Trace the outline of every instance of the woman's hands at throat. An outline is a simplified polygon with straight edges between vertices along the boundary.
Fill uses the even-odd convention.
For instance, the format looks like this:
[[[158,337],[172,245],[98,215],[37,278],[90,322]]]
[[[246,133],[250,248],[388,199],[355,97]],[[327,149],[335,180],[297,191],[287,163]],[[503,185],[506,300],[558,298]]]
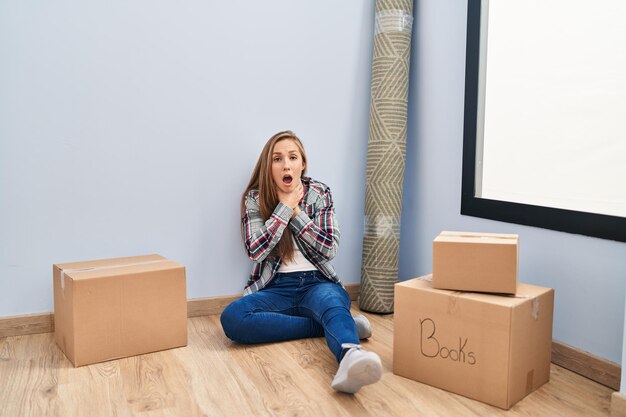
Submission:
[[[283,204],[293,209],[294,210],[294,214],[292,218],[301,212],[300,211],[299,204],[302,199],[304,194],[304,190],[303,185],[299,177],[295,186],[292,191],[286,192],[282,191],[279,187],[276,187],[277,192],[279,201]]]

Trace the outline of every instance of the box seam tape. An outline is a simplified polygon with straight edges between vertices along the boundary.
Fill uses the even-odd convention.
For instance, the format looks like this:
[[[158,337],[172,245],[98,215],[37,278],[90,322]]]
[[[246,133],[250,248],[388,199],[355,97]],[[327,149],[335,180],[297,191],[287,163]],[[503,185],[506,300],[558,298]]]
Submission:
[[[449,294],[447,308],[447,314],[449,314],[453,315],[458,311],[457,302],[461,297],[463,294],[463,292],[457,291],[453,291],[453,292]]]
[[[540,297],[536,296],[532,299],[531,314],[532,318],[536,321],[538,320],[539,316],[539,298]]]
[[[123,280],[119,284],[119,289],[120,307],[118,329],[118,337],[116,345],[116,356],[121,357],[123,349],[123,330],[122,328],[124,324],[123,315],[125,309],[124,302],[125,302],[124,295],[125,294],[124,287],[125,281]]]
[[[511,398],[512,372],[512,365],[514,361],[513,354],[513,308],[509,306],[509,329],[511,329],[509,332],[509,337],[508,344],[509,342],[508,351],[507,381],[506,400],[506,406],[510,408],[511,402]]]
[[[508,235],[492,233],[493,234],[479,234],[481,233],[474,234],[470,234],[467,232],[455,232],[447,231],[442,233],[437,237],[451,237],[474,238],[491,238],[500,239],[519,240],[519,235]]]
[[[117,264],[98,266],[78,268],[64,269],[59,268],[61,273],[61,287],[64,288],[65,284],[65,273],[102,270],[119,268],[133,266],[138,266],[143,265],[160,263],[167,262],[173,262],[168,259],[160,259],[158,260],[144,261],[131,263]]]
[[[540,303],[539,302],[539,296],[537,295],[514,295],[511,297],[515,298],[524,299],[529,299],[531,303],[531,316],[535,321],[538,320],[539,316]]]

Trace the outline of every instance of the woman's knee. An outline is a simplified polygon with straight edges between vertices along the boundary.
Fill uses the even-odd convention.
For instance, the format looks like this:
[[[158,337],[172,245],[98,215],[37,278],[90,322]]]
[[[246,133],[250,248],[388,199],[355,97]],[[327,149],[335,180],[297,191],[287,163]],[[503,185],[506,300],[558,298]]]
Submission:
[[[335,305],[324,308],[320,312],[320,319],[323,323],[327,323],[331,321],[336,319],[343,320],[353,320],[349,309],[343,306],[339,306]]]
[[[351,305],[351,301],[349,296],[344,288],[337,284],[331,283],[327,284],[324,284],[315,295],[317,302],[324,308],[329,309],[337,307],[341,307],[349,310]]]
[[[224,310],[220,316],[220,321],[224,332],[226,336],[230,339],[234,341],[240,341],[239,332],[240,325],[246,313],[237,306],[235,301],[227,306]]]

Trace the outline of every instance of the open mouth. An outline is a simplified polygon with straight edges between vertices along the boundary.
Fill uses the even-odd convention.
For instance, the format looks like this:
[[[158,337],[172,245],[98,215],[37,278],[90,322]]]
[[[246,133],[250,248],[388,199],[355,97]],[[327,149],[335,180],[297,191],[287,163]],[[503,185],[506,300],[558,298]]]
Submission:
[[[292,183],[293,179],[291,175],[285,175],[282,180],[285,185],[290,185]]]

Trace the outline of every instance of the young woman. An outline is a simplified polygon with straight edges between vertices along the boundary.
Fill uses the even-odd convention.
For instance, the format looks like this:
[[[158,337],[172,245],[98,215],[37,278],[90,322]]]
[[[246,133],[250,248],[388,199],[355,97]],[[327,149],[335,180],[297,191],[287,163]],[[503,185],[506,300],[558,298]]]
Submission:
[[[350,313],[350,298],[340,282],[330,260],[336,255],[340,234],[336,220],[330,189],[322,183],[305,176],[307,159],[301,142],[292,131],[278,133],[269,139],[261,153],[242,198],[241,207],[243,240],[249,257],[254,262],[251,275],[244,290],[244,296],[230,304],[221,315],[221,322],[226,336],[239,343],[257,343],[274,342],[302,338],[325,336],[327,344],[339,363],[338,371],[331,384],[335,390],[354,394],[363,386],[378,381],[382,373],[381,360],[375,353],[366,351],[359,345],[359,339],[371,336],[371,326],[363,315],[353,318]]]

